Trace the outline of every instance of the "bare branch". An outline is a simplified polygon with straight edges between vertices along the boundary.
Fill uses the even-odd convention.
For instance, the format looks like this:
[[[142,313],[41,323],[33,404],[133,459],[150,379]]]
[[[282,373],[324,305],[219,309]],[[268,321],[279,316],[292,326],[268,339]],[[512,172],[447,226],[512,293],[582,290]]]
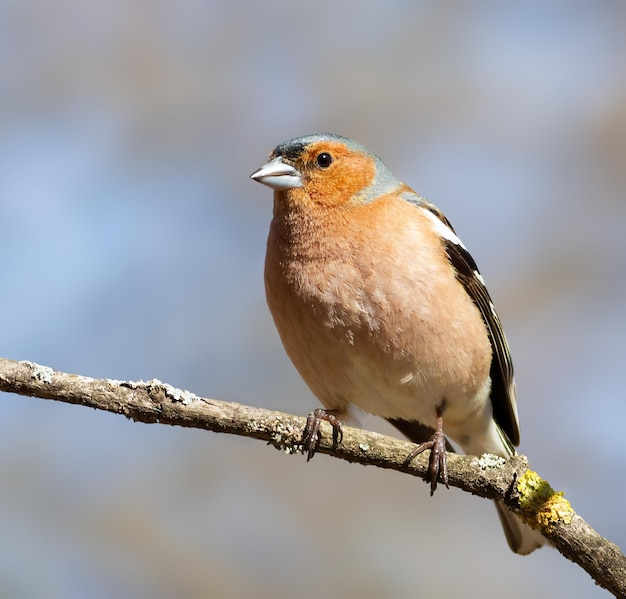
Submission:
[[[139,422],[168,424],[234,434],[262,440],[290,453],[300,452],[300,437],[305,424],[305,418],[240,404],[201,398],[156,380],[133,382],[97,379],[60,372],[26,361],[18,362],[0,358],[0,391],[72,403],[120,414]],[[566,557],[581,566],[598,584],[618,597],[626,597],[626,558],[617,546],[602,537],[574,512],[561,493],[555,493],[549,485],[529,469],[525,456],[517,456],[507,462],[498,458],[479,457],[448,454],[449,484],[478,496],[500,500],[532,526],[539,528],[549,541]],[[345,427],[342,444],[333,448],[330,429],[324,430],[318,451],[348,461],[400,471],[427,479],[427,456],[419,456],[408,465],[405,458],[414,446],[408,442],[355,428]]]

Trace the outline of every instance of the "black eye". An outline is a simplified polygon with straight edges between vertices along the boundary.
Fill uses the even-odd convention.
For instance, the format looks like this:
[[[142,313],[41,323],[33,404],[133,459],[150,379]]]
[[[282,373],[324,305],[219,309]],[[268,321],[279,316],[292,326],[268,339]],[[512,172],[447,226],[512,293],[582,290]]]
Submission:
[[[317,165],[321,168],[328,168],[332,164],[333,160],[332,155],[326,152],[323,152],[318,155],[316,159]]]

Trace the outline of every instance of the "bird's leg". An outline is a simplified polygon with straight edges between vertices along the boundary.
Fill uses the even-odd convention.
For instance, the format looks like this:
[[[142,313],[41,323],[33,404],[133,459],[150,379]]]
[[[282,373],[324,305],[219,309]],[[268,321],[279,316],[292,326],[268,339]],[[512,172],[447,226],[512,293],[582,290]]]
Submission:
[[[430,450],[429,464],[430,484],[431,489],[430,494],[432,496],[437,487],[439,479],[448,488],[447,456],[446,451],[446,439],[443,430],[443,412],[442,408],[437,408],[436,430],[428,441],[421,443],[408,455],[406,462],[407,464],[424,451]]]
[[[304,450],[307,454],[307,462],[311,459],[315,453],[321,436],[320,425],[322,421],[327,421],[333,427],[333,445],[336,446],[343,440],[343,432],[342,423],[332,411],[327,411],[321,408],[317,408],[308,415],[301,442]]]

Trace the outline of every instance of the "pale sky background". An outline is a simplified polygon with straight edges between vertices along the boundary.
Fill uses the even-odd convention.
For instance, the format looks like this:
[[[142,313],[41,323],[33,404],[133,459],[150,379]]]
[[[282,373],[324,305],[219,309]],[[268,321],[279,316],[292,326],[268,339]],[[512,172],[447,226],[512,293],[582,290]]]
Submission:
[[[626,4],[619,1],[487,2],[421,1],[213,2],[209,0],[6,0],[0,3],[0,206],[1,237],[0,355],[85,375],[121,379],[159,379],[202,395],[306,415],[317,403],[286,358],[265,304],[262,277],[265,243],[271,212],[271,192],[248,178],[278,142],[295,136],[328,130],[355,138],[380,155],[394,173],[443,209],[478,262],[506,328],[516,369],[523,446],[532,464],[601,533],[626,548],[624,461],[626,294]],[[0,596],[8,599],[322,597],[608,597],[585,573],[548,547],[524,558],[509,552],[490,503],[443,487],[431,499],[422,480],[317,456],[310,464],[253,441],[198,431],[133,423],[121,417],[69,405],[3,394],[0,400]],[[364,425],[387,433],[393,430],[369,417]]]

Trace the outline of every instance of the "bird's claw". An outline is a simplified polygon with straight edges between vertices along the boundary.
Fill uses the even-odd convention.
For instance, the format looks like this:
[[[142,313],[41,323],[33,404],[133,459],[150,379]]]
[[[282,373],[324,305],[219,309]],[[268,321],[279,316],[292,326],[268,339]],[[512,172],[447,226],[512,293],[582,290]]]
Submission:
[[[343,440],[343,430],[342,423],[336,415],[321,408],[317,408],[308,415],[306,425],[303,434],[301,443],[304,451],[307,455],[307,462],[314,456],[321,437],[320,425],[322,421],[326,421],[332,426],[333,432],[333,445],[336,446]]]
[[[429,440],[420,444],[411,452],[407,458],[406,463],[410,463],[416,456],[430,449],[429,465],[428,470],[430,477],[430,495],[433,495],[437,487],[438,482],[441,481],[448,488],[448,480],[446,442],[445,435],[440,431],[436,431]]]

